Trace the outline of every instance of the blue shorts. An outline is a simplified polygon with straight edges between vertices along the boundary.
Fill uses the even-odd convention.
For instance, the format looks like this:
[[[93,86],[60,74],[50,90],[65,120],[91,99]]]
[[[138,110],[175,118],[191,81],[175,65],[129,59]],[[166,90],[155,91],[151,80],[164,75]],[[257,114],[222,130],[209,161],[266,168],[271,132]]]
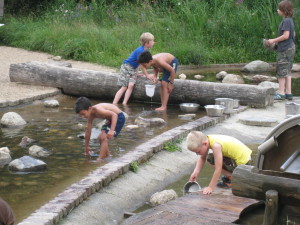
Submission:
[[[120,132],[122,128],[125,123],[126,119],[123,112],[120,112],[118,115],[118,117],[114,133],[114,137],[116,137]],[[104,125],[102,126],[101,130],[104,130],[106,134],[107,133],[108,133],[111,127],[111,120],[106,120]]]
[[[169,80],[170,76],[170,72],[168,70],[164,69],[163,70],[163,75],[161,79],[160,80],[166,81],[167,83],[171,82]],[[174,58],[171,63],[170,66],[174,69],[175,73],[177,72],[178,64],[178,60],[175,58]]]

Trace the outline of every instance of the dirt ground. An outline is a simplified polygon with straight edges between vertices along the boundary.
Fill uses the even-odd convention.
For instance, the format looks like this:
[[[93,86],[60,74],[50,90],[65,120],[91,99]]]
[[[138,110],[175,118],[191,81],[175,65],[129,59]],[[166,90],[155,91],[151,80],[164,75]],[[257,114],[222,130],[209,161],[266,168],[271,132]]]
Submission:
[[[0,103],[11,101],[15,101],[19,99],[28,98],[49,93],[55,91],[57,88],[48,87],[36,86],[25,84],[10,82],[9,73],[10,64],[23,63],[31,61],[36,61],[45,62],[52,61],[54,56],[49,54],[38,52],[34,52],[12,47],[0,46]],[[112,72],[116,72],[116,68],[111,68],[96,64],[70,60],[62,60],[63,61],[70,62],[73,68],[85,69],[96,70],[104,70]]]

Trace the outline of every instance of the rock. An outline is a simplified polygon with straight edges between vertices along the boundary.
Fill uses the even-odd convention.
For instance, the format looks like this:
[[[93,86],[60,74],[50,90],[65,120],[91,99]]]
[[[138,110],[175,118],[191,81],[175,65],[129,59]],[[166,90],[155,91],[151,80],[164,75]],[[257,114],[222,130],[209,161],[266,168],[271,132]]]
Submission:
[[[195,118],[196,116],[196,114],[186,114],[182,115],[178,115],[179,118],[183,120],[191,120]]]
[[[272,76],[260,75],[254,75],[252,78],[252,82],[256,83],[260,83],[264,81],[276,82],[277,80],[277,78]]]
[[[239,75],[231,74],[227,74],[222,81],[222,83],[226,83],[239,84],[244,84],[244,82],[243,78]]]
[[[224,78],[227,74],[227,72],[225,71],[220,71],[220,72],[216,74],[216,79],[219,80],[223,80]]]
[[[26,146],[35,142],[35,140],[30,138],[26,136],[24,136],[19,144],[19,146],[23,148],[28,147]]]
[[[255,126],[272,127],[278,124],[278,121],[276,119],[263,117],[248,117],[246,118],[241,118],[240,117],[239,122],[246,125]]]
[[[166,123],[163,119],[159,118],[145,118],[139,117],[135,119],[135,123],[140,126],[152,126],[152,125],[156,126],[165,125]]]
[[[204,78],[204,76],[202,75],[194,75],[194,78],[199,80]]]
[[[179,77],[179,79],[184,80],[186,79],[186,75],[185,74],[181,74],[177,77]]]
[[[0,121],[2,125],[9,127],[14,126],[21,126],[26,124],[26,121],[17,113],[13,112],[9,112],[7,113],[6,113],[2,116],[1,121]]]
[[[44,106],[47,107],[54,108],[59,106],[59,102],[56,100],[47,100],[44,102]]]
[[[300,64],[293,64],[292,71],[295,72],[300,72]]]
[[[47,164],[44,162],[40,160],[33,158],[29,156],[24,156],[22,157],[14,160],[9,163],[9,169],[13,171],[25,172],[29,172],[42,171],[46,169],[47,168]]]
[[[173,189],[169,189],[171,190],[166,190],[159,192],[157,192],[150,197],[150,202],[152,206],[155,206],[168,202],[168,201],[176,199],[178,197],[176,193]]]
[[[128,125],[124,128],[131,130],[132,129],[136,129],[140,127],[137,125]]]
[[[49,150],[48,150],[36,145],[34,145],[30,147],[29,150],[29,154],[35,157],[47,157],[52,154],[51,153]]]
[[[269,88],[270,88],[270,87],[275,89],[276,90],[280,89],[279,88],[279,84],[277,83],[272,82],[268,81],[264,81],[260,83],[259,82],[258,86]]]
[[[253,61],[244,66],[241,71],[244,72],[252,73],[255,72],[269,72],[273,70],[273,68],[269,63],[259,60],[255,60],[257,61]]]
[[[59,61],[63,58],[60,56],[56,56],[52,58],[54,59],[52,60],[57,61]]]
[[[3,147],[1,148],[0,149],[0,168],[4,167],[6,164],[10,163],[12,159],[10,155],[10,149],[9,151],[8,147]]]

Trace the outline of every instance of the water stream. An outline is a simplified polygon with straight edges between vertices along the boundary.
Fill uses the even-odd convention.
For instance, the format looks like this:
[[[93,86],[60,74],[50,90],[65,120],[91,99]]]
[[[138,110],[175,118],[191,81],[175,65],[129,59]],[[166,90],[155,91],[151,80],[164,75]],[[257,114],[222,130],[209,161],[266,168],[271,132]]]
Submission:
[[[85,128],[86,120],[79,117],[74,111],[75,97],[60,95],[50,99],[57,99],[61,105],[57,108],[47,108],[43,106],[43,101],[36,101],[32,104],[25,105],[9,108],[1,109],[0,114],[0,119],[5,112],[16,112],[22,116],[26,121],[27,125],[21,128],[1,128],[0,133],[0,147],[7,147],[10,149],[12,158],[16,159],[28,154],[28,148],[21,148],[19,145],[23,136],[27,136],[37,141],[35,144],[54,152],[50,157],[41,159],[48,164],[48,168],[45,172],[33,173],[21,173],[11,172],[7,166],[0,168],[0,196],[10,204],[16,214],[17,222],[21,221],[41,206],[53,198],[71,184],[81,179],[92,170],[109,162],[97,162],[93,160],[86,159],[84,155],[84,140],[77,137],[84,132]],[[131,103],[126,107],[120,106],[129,116],[125,126],[133,124],[135,119],[139,116],[146,118],[163,118],[168,124],[163,127],[157,127],[130,129],[123,128],[119,136],[109,143],[109,147],[113,158],[121,156],[140,144],[168,130],[188,122],[177,118],[179,114],[184,114],[180,109],[178,105],[173,105],[169,106],[167,113],[158,113],[152,110],[152,104],[136,103]],[[90,147],[98,154],[100,143],[96,140],[91,140]],[[202,108],[197,114],[196,120],[206,114]],[[92,105],[100,102],[92,100]],[[99,121],[94,121],[94,128]]]

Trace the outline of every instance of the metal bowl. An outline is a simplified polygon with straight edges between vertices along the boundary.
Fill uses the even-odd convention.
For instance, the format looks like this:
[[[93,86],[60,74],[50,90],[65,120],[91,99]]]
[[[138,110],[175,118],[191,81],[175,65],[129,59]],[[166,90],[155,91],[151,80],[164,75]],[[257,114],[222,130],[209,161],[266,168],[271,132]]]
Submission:
[[[198,192],[200,189],[201,191],[201,186],[196,182],[190,182],[190,181],[186,183],[183,188],[183,192],[184,194]]]
[[[189,113],[193,113],[198,111],[200,106],[200,105],[196,103],[181,103],[180,105],[180,109],[184,112]]]
[[[223,113],[225,109],[225,106],[219,105],[206,105],[205,108],[208,116],[213,117],[217,117],[222,116]]]

